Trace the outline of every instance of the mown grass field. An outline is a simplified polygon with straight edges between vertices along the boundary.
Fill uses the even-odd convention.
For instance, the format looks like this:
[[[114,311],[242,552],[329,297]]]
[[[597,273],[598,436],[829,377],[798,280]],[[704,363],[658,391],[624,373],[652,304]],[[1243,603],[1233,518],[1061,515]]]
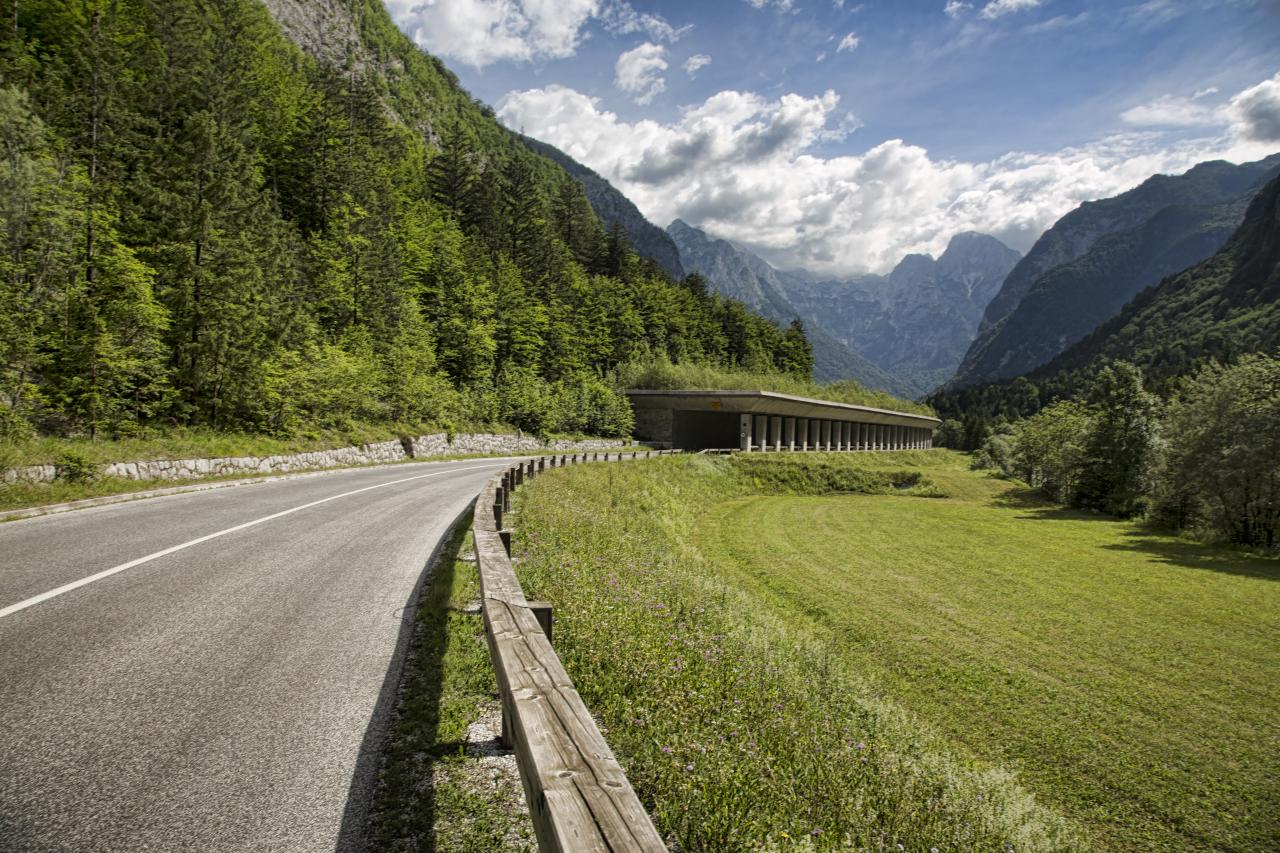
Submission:
[[[1280,842],[1280,561],[1159,535],[1133,524],[1048,507],[1015,485],[969,471],[962,456],[934,453],[718,459],[687,457],[569,469],[536,479],[521,495],[518,530],[526,592],[556,604],[558,651],[665,834],[689,851],[771,846],[924,850],[1272,850]]]

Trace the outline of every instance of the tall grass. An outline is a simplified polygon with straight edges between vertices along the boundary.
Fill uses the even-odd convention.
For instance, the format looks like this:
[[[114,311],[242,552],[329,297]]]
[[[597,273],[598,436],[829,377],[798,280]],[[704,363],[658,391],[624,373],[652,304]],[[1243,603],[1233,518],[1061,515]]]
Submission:
[[[520,493],[517,550],[525,558],[520,571],[527,595],[557,602],[556,646],[586,703],[602,720],[608,738],[663,833],[681,849],[713,851],[784,847],[877,850],[1072,850],[1069,822],[1039,805],[1007,772],[976,766],[953,753],[929,728],[862,681],[829,642],[712,573],[688,535],[706,506],[757,491],[807,493],[832,488],[886,493],[935,490],[916,466],[922,454],[902,454],[902,471],[859,472],[855,457],[812,457],[826,472],[817,476],[782,457],[755,459],[676,457],[643,463],[577,467],[538,478]]]
[[[847,380],[823,384],[787,373],[765,373],[727,369],[707,364],[683,363],[675,364],[663,358],[622,364],[614,371],[614,385],[620,389],[687,390],[753,390],[778,392],[851,404],[931,415],[935,412],[926,404],[899,399],[885,392],[867,389],[854,381]]]

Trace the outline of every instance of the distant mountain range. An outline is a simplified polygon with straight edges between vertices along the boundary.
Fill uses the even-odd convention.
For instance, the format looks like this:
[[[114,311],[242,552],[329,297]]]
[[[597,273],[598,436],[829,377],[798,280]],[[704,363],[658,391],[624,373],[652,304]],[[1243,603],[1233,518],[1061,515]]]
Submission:
[[[948,386],[953,388],[1020,375],[1045,363],[1111,316],[1138,292],[1216,252],[1241,222],[1248,204],[1263,184],[1280,172],[1280,154],[1258,162],[1239,165],[1219,161],[1205,162],[1178,176],[1156,175],[1132,190],[1111,198],[1086,203],[1067,214],[1042,235],[1009,275],[985,311],[980,331]]]
[[[943,413],[980,412],[989,417],[1019,409],[1031,388],[1041,404],[1082,395],[1100,368],[1121,358],[1142,368],[1149,388],[1168,393],[1178,378],[1192,373],[1210,359],[1225,362],[1247,353],[1276,352],[1280,345],[1280,178],[1274,178],[1255,196],[1238,228],[1222,248],[1207,259],[1141,292],[1114,316],[1046,364],[1017,379],[945,390],[931,398]]]
[[[991,236],[971,232],[955,235],[941,256],[907,255],[889,274],[830,279],[804,272],[779,270],[751,252],[677,219],[665,231],[648,222],[628,199],[596,173],[551,146],[521,136],[525,145],[560,164],[581,183],[594,210],[607,227],[618,222],[637,251],[679,278],[688,272],[700,273],[714,291],[736,299],[781,324],[800,318],[815,350],[815,377],[824,381],[848,378],[902,396],[921,397],[942,386],[953,390],[1029,374],[1042,377],[1082,368],[1066,356],[1109,329],[1154,285],[1213,256],[1236,233],[1261,188],[1280,173],[1280,153],[1254,163],[1205,162],[1178,176],[1158,175],[1115,197],[1084,203],[1053,224],[1023,257]]]
[[[995,238],[972,232],[955,235],[939,259],[919,254],[908,255],[886,276],[866,275],[843,281],[811,281],[795,275],[785,279],[785,294],[807,319],[819,324],[884,371],[910,386],[917,395],[927,393],[951,377],[973,339],[985,307],[1021,256]]]
[[[676,219],[667,229],[680,251],[684,268],[701,273],[713,288],[779,320],[802,319],[816,348],[829,355],[836,344],[859,358],[856,363],[847,356],[829,360],[828,371],[852,370],[859,361],[858,374],[833,372],[818,378],[852,378],[896,394],[923,395],[951,376],[975,334],[982,311],[1020,255],[992,237],[974,233],[957,234],[937,261],[926,255],[909,255],[887,276],[867,275],[845,280],[824,280],[806,273],[779,271],[757,256]]]
[[[648,221],[634,204],[603,177],[554,146],[517,133],[517,138],[533,151],[554,161],[580,183],[591,206],[608,231],[617,222],[639,256],[654,260],[675,279],[683,278],[685,274],[676,245],[665,231]]]
[[[854,379],[865,386],[903,396],[917,396],[916,389],[885,372],[831,335],[828,331],[800,312],[786,296],[787,282],[794,275],[779,271],[757,256],[726,241],[711,237],[704,232],[677,219],[669,227],[667,232],[679,250],[682,265],[689,272],[700,273],[714,291],[743,302],[751,308],[781,324],[800,318],[805,323],[806,333],[813,347],[815,362],[814,376],[820,381]]]

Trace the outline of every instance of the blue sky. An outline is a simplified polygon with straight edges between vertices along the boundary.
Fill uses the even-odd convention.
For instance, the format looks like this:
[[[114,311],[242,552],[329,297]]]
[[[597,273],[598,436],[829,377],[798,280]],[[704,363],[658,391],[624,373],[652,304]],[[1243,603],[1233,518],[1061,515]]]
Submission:
[[[693,3],[590,0],[386,0],[395,20],[423,48],[442,56],[472,94],[493,105],[508,125],[555,144],[613,181],[660,226],[678,216],[758,251],[777,265],[835,274],[884,269],[908,251],[939,252],[958,230],[985,230],[1022,251],[1059,216],[1082,201],[1119,192],[1158,171],[1180,171],[1206,158],[1252,159],[1280,149],[1280,0],[1005,0],[877,2],[818,0],[725,0]]]

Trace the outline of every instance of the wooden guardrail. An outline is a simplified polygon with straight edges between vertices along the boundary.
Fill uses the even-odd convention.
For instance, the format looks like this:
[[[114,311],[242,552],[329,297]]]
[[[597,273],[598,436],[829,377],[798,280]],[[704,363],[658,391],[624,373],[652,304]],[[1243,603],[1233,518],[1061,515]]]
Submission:
[[[475,503],[473,534],[481,585],[482,609],[491,659],[497,678],[503,713],[502,738],[515,753],[539,848],[549,851],[666,851],[665,845],[550,644],[550,607],[527,602],[510,560],[510,532],[503,527],[513,489],[547,468],[600,459],[600,452],[544,456],[520,463],[487,483]],[[665,455],[673,451],[643,451],[629,454],[604,452],[604,460]]]

